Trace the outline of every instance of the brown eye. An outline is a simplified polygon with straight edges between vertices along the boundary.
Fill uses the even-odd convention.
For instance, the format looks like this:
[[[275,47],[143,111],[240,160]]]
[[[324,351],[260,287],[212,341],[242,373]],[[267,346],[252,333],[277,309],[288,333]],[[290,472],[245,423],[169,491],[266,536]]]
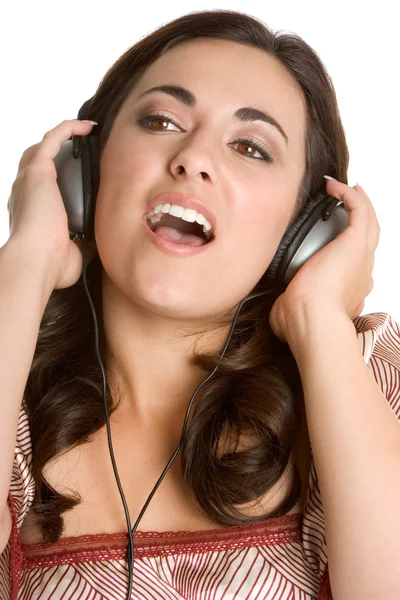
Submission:
[[[184,131],[176,122],[169,117],[160,113],[156,114],[151,114],[137,119],[137,123],[143,128],[155,132],[176,132],[177,130]],[[261,160],[268,163],[273,163],[274,161],[268,152],[255,140],[251,138],[236,139],[232,144],[240,147],[239,154],[242,156],[250,158],[253,160]],[[169,128],[169,124],[176,128],[176,129]],[[258,152],[259,156],[254,155]]]
[[[160,114],[152,114],[139,119],[137,121],[139,125],[149,130],[162,132],[163,131],[177,131],[167,126],[172,125],[177,128],[180,129],[179,125],[170,118]]]
[[[149,120],[150,125],[156,129],[167,129],[168,127],[168,121],[167,121],[164,119],[156,118],[152,118],[154,119]]]
[[[241,143],[238,144],[238,150],[241,146],[245,151],[243,153],[249,156],[254,156],[254,153],[258,151],[252,146],[246,143],[241,142]],[[242,153],[240,149],[239,151]]]
[[[255,140],[249,139],[237,139],[234,143],[237,147],[239,153],[243,156],[251,158],[255,160],[262,160],[272,164],[273,160],[269,153],[264,150]],[[254,156],[257,152],[260,156]]]

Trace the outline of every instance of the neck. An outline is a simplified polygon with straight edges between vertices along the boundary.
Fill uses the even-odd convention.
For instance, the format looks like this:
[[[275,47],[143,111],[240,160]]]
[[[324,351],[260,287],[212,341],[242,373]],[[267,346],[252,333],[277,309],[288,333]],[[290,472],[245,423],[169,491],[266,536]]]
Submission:
[[[121,395],[120,412],[133,417],[138,424],[179,422],[181,425],[191,397],[197,386],[209,375],[193,363],[194,352],[218,352],[225,342],[229,330],[229,326],[211,328],[206,322],[180,321],[160,315],[134,303],[115,286],[108,278],[103,278],[103,317],[107,350],[106,355],[107,377],[111,386],[117,385]]]

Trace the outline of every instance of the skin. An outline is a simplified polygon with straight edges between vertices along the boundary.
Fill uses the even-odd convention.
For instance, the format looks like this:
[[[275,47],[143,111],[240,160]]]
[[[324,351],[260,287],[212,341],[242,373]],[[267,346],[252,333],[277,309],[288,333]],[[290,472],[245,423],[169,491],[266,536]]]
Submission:
[[[107,363],[109,381],[118,381],[123,391],[123,401],[114,416],[124,428],[134,424],[143,429],[151,423],[169,449],[181,431],[183,417],[194,389],[206,375],[189,362],[196,341],[201,349],[220,349],[229,329],[210,327],[210,321],[235,308],[240,300],[249,293],[268,267],[285,232],[291,222],[305,166],[305,141],[306,111],[302,92],[290,75],[277,60],[260,50],[227,40],[190,40],[169,50],[148,68],[121,107],[104,150],[100,167],[100,184],[95,217],[96,244],[103,266],[103,297],[104,325],[109,347]],[[216,214],[217,230],[215,241],[201,254],[185,257],[167,255],[151,243],[140,225],[147,203],[158,194],[166,191],[177,191],[192,195],[206,203]],[[251,106],[270,113],[282,126],[288,137],[288,144],[273,125],[259,121],[243,123],[233,118],[234,111],[244,106]],[[163,92],[152,93],[138,101],[138,97],[151,87],[165,84],[181,85],[191,91],[197,99],[197,107],[189,107]],[[172,118],[179,126],[168,124],[154,132],[137,125],[137,118],[157,112]],[[234,143],[238,138],[255,138],[273,158],[273,163],[266,162],[255,149],[247,150],[248,144]],[[200,337],[199,330],[207,328],[209,332]]]

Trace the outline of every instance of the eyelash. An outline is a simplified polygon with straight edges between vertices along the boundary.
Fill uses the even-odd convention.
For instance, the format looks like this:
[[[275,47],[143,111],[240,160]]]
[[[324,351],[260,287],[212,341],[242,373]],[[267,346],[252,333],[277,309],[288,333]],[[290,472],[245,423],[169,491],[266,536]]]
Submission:
[[[247,154],[247,158],[255,160],[263,160],[269,163],[273,163],[273,160],[269,154],[258,144],[251,138],[241,138],[234,141],[233,143],[245,143],[247,144],[256,150],[262,155],[262,159],[248,155]],[[162,114],[152,114],[138,119],[137,122],[141,127],[154,131],[151,127],[148,126],[148,122],[152,120],[157,119],[163,120],[176,126],[176,127],[180,127],[175,121],[168,117]],[[246,156],[242,154],[242,156]]]

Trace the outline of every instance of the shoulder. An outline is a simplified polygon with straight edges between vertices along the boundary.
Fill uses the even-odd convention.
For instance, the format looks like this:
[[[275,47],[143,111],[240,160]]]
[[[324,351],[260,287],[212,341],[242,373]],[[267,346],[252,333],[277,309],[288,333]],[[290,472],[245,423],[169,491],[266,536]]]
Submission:
[[[361,352],[369,370],[383,394],[396,417],[400,420],[400,325],[391,315],[382,312],[363,315],[353,321],[357,332]]]
[[[12,471],[12,475],[9,490],[9,503],[18,528],[19,529],[33,501],[35,492],[35,484],[32,469],[32,446],[29,420],[23,403],[22,403],[19,416],[16,439],[14,459]]]
[[[362,353],[367,363],[372,354],[377,354],[381,350],[385,349],[387,358],[391,358],[398,363],[400,362],[400,327],[397,321],[387,313],[379,312],[359,316],[352,321],[356,329],[359,340]]]
[[[373,313],[357,317],[353,322],[356,329],[360,348],[362,354],[365,362],[368,366],[376,380],[385,388],[397,389],[400,396],[400,328],[399,324],[393,317],[386,313]]]
[[[366,364],[396,414],[400,419],[400,327],[397,321],[390,315],[382,312],[358,316],[353,322],[357,332],[360,349]]]

